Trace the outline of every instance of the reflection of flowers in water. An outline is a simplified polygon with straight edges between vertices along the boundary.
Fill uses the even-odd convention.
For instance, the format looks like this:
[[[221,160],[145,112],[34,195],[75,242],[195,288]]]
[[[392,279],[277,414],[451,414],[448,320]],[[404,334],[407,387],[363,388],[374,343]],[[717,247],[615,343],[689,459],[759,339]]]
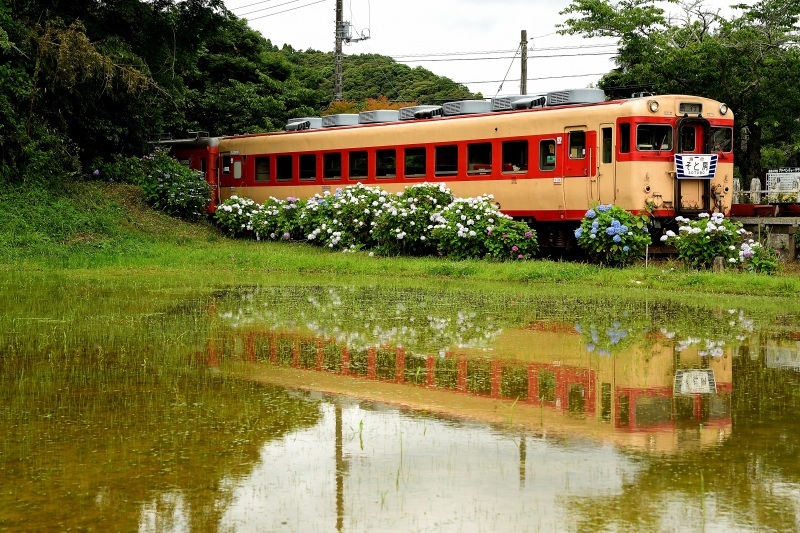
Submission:
[[[676,352],[683,352],[692,347],[697,346],[699,355],[703,357],[713,357],[718,358],[723,356],[723,349],[725,342],[721,340],[716,341],[708,339],[702,339],[694,337],[688,337],[684,339],[677,340],[675,347]],[[662,328],[661,332],[665,337],[671,339],[675,337],[674,333],[669,332]]]
[[[461,310],[454,314],[448,311],[450,307],[444,298],[426,298],[412,291],[387,293],[374,288],[363,290],[347,287],[296,287],[291,290],[261,289],[241,296],[231,303],[232,310],[218,312],[217,316],[225,319],[233,329],[261,325],[273,330],[301,330],[342,343],[353,349],[384,345],[390,345],[425,351],[443,353],[452,348],[487,348],[502,331],[502,327],[482,311]]]
[[[587,352],[594,352],[602,356],[609,356],[613,350],[619,348],[628,343],[622,342],[631,337],[628,329],[622,327],[622,323],[617,320],[613,320],[609,326],[598,326],[594,324],[589,324],[587,328],[576,322],[574,327],[575,331],[582,335],[588,337],[586,344]],[[623,313],[623,316],[627,317],[628,313]]]

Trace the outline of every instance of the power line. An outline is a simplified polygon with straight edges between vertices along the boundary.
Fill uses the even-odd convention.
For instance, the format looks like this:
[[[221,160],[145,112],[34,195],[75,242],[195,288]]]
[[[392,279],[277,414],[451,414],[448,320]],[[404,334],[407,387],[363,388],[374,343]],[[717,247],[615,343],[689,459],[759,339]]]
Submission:
[[[447,56],[479,55],[501,53],[512,53],[517,52],[519,48],[515,50],[501,50],[483,51],[461,52],[447,52],[437,53],[415,54],[385,54],[391,57],[396,58],[434,57]],[[548,47],[528,47],[528,51],[536,52],[541,51],[568,50],[612,47],[616,47],[616,44],[598,44],[594,45],[582,45],[570,46]]]
[[[588,74],[565,75],[534,78],[528,78],[528,81],[537,81],[558,79],[575,78],[595,76],[602,76],[608,73],[592,73]],[[495,80],[478,81],[458,82],[453,82],[462,85],[470,85],[485,84],[506,82],[517,82],[521,80],[518,77],[517,79]]]
[[[325,2],[326,0],[319,0],[309,4],[303,5],[269,14],[256,17],[248,18],[247,19],[248,22],[277,15],[280,14],[309,7],[313,5]],[[292,0],[295,1],[300,1],[298,0]]]
[[[447,61],[474,61],[501,60],[514,59],[515,57],[502,56],[502,57],[457,58],[435,59],[422,59],[399,61],[395,61],[399,63],[438,62]],[[578,57],[608,55],[617,55],[616,51],[612,52],[600,52],[576,54],[559,54],[528,56],[529,59],[542,59],[553,58]]]

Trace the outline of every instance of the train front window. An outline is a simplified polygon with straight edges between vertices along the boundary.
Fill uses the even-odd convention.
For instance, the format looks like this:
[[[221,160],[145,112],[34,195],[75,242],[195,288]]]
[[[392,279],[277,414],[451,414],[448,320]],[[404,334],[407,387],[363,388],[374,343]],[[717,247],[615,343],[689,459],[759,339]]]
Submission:
[[[327,153],[323,155],[323,177],[327,180],[336,180],[341,178],[341,153],[336,152],[332,153]]]
[[[381,178],[391,178],[396,176],[396,152],[393,148],[388,150],[376,150],[376,177]]]
[[[502,143],[502,172],[522,172],[528,170],[528,140],[522,140],[520,141],[507,141]]]
[[[405,177],[424,177],[426,174],[426,153],[424,147],[418,147],[416,148],[406,148],[404,152]]]
[[[270,157],[257,157],[255,160],[255,181],[260,182],[268,182],[270,179]]]
[[[730,152],[732,149],[733,135],[732,128],[726,127],[712,127],[710,131],[710,150],[714,152]]]
[[[639,151],[671,151],[673,143],[672,126],[668,125],[654,124],[642,124],[637,127],[636,138],[636,146]]]
[[[288,155],[281,155],[276,157],[276,180],[280,182],[292,181],[292,156]]]
[[[349,157],[349,179],[354,180],[362,180],[367,177],[368,163],[368,155],[366,151],[360,151],[356,152],[350,152]]]
[[[437,176],[446,175],[453,175],[457,174],[458,168],[458,150],[456,145],[448,145],[446,146],[439,146],[435,148],[435,173]]]
[[[317,179],[316,158],[316,154],[303,154],[299,156],[300,172],[300,179],[304,181],[313,181]]]
[[[491,172],[492,160],[492,147],[491,143],[477,143],[467,145],[468,174],[485,174]]]

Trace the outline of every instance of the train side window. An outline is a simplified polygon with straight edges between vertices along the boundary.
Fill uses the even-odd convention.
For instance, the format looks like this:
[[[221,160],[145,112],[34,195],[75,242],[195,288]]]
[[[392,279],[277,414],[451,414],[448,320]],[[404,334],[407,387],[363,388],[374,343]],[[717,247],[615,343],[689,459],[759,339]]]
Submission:
[[[376,150],[376,177],[381,178],[392,178],[396,176],[396,150],[392,149]]]
[[[201,173],[205,174],[207,169],[206,166],[206,158],[204,157],[202,158],[200,158],[200,169]]]
[[[435,167],[435,175],[439,176],[444,175],[453,175],[457,174],[458,168],[458,150],[456,145],[448,145],[444,146],[438,146],[434,149]]]
[[[342,160],[341,153],[337,152],[327,153],[323,155],[323,176],[325,180],[336,180],[341,179],[341,164]]]
[[[404,153],[405,177],[423,177],[427,174],[426,163],[426,152],[424,147],[416,147],[414,148],[405,148]]]
[[[316,154],[301,154],[299,157],[300,180],[305,181],[313,181],[317,179],[316,158]]]
[[[602,130],[602,163],[607,164],[612,162],[613,147],[612,142],[612,128],[608,127],[604,127]]]
[[[233,163],[233,175],[234,179],[238,179],[237,180],[242,178],[242,161],[240,160],[235,160]]]
[[[255,182],[268,182],[270,179],[270,157],[256,157],[255,160]]]
[[[276,157],[276,180],[280,182],[292,181],[292,156],[288,155],[281,155]]]
[[[631,125],[628,123],[622,123],[619,128],[620,142],[620,153],[630,153],[631,139]]]
[[[694,125],[689,125],[681,128],[680,133],[680,143],[681,151],[686,152],[694,152],[696,149],[696,131]]]
[[[584,131],[573,131],[569,133],[569,155],[570,159],[581,159],[585,158],[586,152],[586,136]]]
[[[367,178],[368,162],[368,153],[365,151],[349,152],[349,180],[362,180]]]
[[[230,155],[223,155],[222,158],[222,174],[227,175],[231,174],[232,158]]]
[[[637,126],[636,144],[638,151],[660,151],[664,150],[668,151],[672,150],[672,127],[668,125],[654,124],[641,124]]]
[[[491,143],[476,143],[467,145],[467,159],[468,165],[467,174],[486,174],[491,172],[492,162],[492,147]]]
[[[710,131],[710,150],[714,152],[730,152],[732,148],[733,135],[732,128],[726,127],[712,127]]]
[[[556,144],[555,140],[542,140],[539,144],[539,169],[545,171],[551,171],[555,169],[556,165]]]
[[[502,143],[502,172],[520,172],[528,170],[528,140],[521,140],[519,141],[507,141]]]

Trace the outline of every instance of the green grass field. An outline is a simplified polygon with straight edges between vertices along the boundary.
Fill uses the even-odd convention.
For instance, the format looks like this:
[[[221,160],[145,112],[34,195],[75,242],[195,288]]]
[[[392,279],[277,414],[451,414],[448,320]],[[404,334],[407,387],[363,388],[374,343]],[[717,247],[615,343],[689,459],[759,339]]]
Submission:
[[[0,269],[11,271],[29,270],[69,272],[71,276],[129,276],[186,278],[186,282],[219,286],[265,282],[278,276],[332,283],[344,279],[378,279],[393,283],[440,283],[444,281],[496,290],[587,291],[594,290],[651,294],[684,298],[689,294],[779,298],[796,298],[800,285],[796,263],[785,264],[777,275],[748,274],[732,270],[716,274],[706,271],[689,271],[678,260],[658,260],[619,269],[575,262],[566,262],[538,259],[522,262],[453,261],[441,258],[371,257],[366,253],[330,252],[305,243],[263,242],[228,238],[209,222],[191,223],[166,216],[145,206],[136,186],[95,182],[80,182],[64,185],[61,190],[19,189],[3,192],[0,214]]]

